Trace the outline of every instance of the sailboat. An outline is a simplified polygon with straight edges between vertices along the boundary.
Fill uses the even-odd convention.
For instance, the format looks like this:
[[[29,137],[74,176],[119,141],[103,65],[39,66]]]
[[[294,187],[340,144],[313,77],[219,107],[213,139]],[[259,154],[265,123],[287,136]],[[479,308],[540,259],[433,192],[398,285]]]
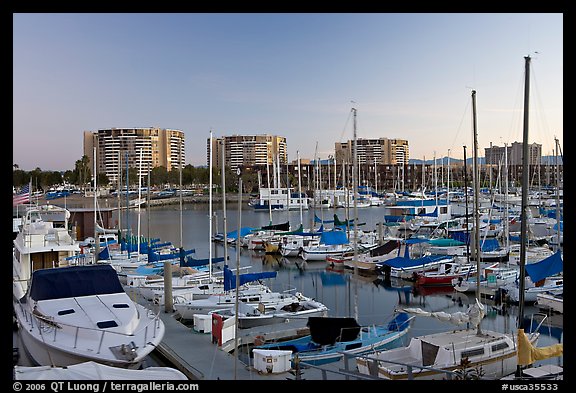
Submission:
[[[451,314],[444,312],[427,312],[419,308],[404,309],[404,311],[420,315],[432,317],[459,325],[466,323],[470,326],[465,329],[460,329],[414,337],[407,346],[380,352],[373,356],[357,358],[357,366],[360,373],[391,380],[434,379],[461,379],[464,371],[472,369],[478,379],[499,379],[518,371],[519,366],[530,363],[530,348],[535,348],[539,336],[538,329],[528,335],[518,326],[518,340],[515,333],[503,333],[481,329],[481,322],[485,315],[485,308],[479,300],[480,296],[479,290],[480,280],[477,280],[476,303],[469,306],[466,313],[458,312]],[[474,136],[474,177],[475,204],[474,214],[477,225],[479,221],[478,204],[479,184],[477,166],[477,145],[475,91],[472,91]],[[523,183],[523,203],[527,198],[527,174]],[[479,253],[479,233],[475,230],[475,251]],[[524,172],[528,173],[527,151],[524,150]],[[520,306],[519,324],[523,322],[523,301]],[[527,125],[525,121],[524,146],[527,149]],[[480,275],[480,258],[476,258],[477,274]],[[524,341],[525,349],[520,349],[518,345],[520,338]],[[523,285],[524,277],[522,264],[520,281]],[[528,75],[529,56],[527,57],[526,74]]]

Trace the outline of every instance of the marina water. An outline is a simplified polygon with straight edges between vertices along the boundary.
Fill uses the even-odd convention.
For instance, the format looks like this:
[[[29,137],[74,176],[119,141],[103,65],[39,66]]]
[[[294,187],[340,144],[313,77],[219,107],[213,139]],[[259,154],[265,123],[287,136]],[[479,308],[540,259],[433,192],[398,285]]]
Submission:
[[[474,303],[474,296],[456,292],[450,287],[418,290],[408,281],[385,282],[383,276],[354,273],[351,268],[338,272],[330,270],[324,261],[305,261],[298,257],[283,257],[279,255],[268,255],[263,251],[240,248],[240,268],[248,268],[253,272],[277,270],[277,278],[266,280],[265,284],[277,291],[298,291],[323,303],[328,307],[330,316],[355,316],[361,325],[379,324],[388,319],[397,308],[418,307],[426,311],[466,312],[468,305]],[[140,221],[140,236],[158,238],[163,242],[171,241],[174,246],[182,246],[186,250],[195,248],[195,258],[209,258],[209,246],[213,246],[212,258],[224,256],[224,244],[209,242],[211,224],[213,228],[212,235],[223,231],[224,212],[220,206],[213,206],[211,221],[208,204],[184,204],[181,211],[179,205],[144,208],[138,213],[136,209],[131,209],[128,214],[130,233],[138,235],[138,221]],[[482,300],[487,312],[480,328],[504,332],[514,332],[518,323],[518,305],[496,304],[490,300]],[[416,317],[411,329],[399,345],[406,345],[411,337],[454,329],[456,325],[426,317]],[[563,314],[551,314],[540,329],[541,334],[537,346],[548,346],[563,341]],[[365,231],[378,231],[378,224],[385,219],[381,206],[357,209],[361,229]],[[255,212],[244,203],[241,209],[241,227],[257,228],[271,224],[269,212]],[[302,211],[302,223],[305,229],[313,225],[314,215],[325,220],[332,220],[335,212],[342,221],[346,215],[345,209],[327,209],[322,211],[312,209]],[[272,211],[272,224],[290,222],[293,229],[301,224],[301,211]],[[238,229],[238,203],[227,203],[226,224],[228,233]],[[238,262],[236,247],[228,245],[227,250],[229,267],[235,268]],[[529,321],[534,313],[543,313],[536,306],[526,305],[524,309],[524,319]],[[535,364],[563,364],[563,358],[551,358]],[[220,271],[224,263],[213,264],[213,272]],[[126,216],[124,212],[120,222],[125,229]],[[334,224],[325,224],[327,230]]]

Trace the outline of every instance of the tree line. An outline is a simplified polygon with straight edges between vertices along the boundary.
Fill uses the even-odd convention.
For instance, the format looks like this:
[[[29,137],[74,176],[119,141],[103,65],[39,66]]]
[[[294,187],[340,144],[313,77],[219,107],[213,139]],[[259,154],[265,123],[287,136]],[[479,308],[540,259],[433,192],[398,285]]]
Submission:
[[[76,160],[74,169],[63,171],[45,171],[38,167],[31,171],[21,170],[17,164],[13,164],[13,186],[19,188],[31,182],[33,191],[41,190],[45,192],[54,186],[66,184],[73,185],[82,190],[91,186],[93,179],[88,156],[84,155],[80,160]],[[163,187],[167,185],[178,187],[180,183],[180,174],[182,178],[182,184],[185,188],[194,185],[208,185],[210,180],[210,170],[206,167],[198,167],[188,164],[183,167],[181,171],[177,168],[168,171],[166,167],[162,166],[152,168],[149,175],[151,187]],[[227,192],[237,192],[237,174],[226,167],[225,179]],[[109,187],[114,189],[118,188],[117,181],[111,181],[105,173],[97,173],[97,185]],[[244,192],[252,192],[253,185],[258,185],[253,173],[243,173]],[[128,183],[130,187],[138,186],[139,182],[137,167],[128,167]],[[221,171],[213,167],[212,182],[216,188],[221,188]],[[124,188],[126,184],[126,170],[121,173],[120,187]],[[142,186],[148,186],[148,175],[146,172],[140,181]]]

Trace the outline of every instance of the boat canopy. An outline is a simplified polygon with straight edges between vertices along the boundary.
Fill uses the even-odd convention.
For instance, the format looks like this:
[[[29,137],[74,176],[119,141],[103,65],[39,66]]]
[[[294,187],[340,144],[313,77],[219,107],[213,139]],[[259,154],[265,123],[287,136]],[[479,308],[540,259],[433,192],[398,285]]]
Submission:
[[[36,301],[87,296],[118,293],[125,292],[119,280],[117,273],[111,265],[103,264],[105,265],[90,265],[59,268],[40,269],[33,272],[30,290],[30,297]]]
[[[215,264],[216,263],[223,262],[226,260],[225,257],[221,257],[205,258],[198,259],[191,256],[187,256],[185,260],[185,261],[180,260],[180,266],[183,267],[192,267],[205,266],[210,264],[211,263]]]
[[[351,341],[356,339],[360,332],[361,327],[358,323],[355,318],[347,317],[309,317],[307,326],[309,327],[312,340],[314,342],[321,345],[331,345],[341,341]]]
[[[288,222],[284,222],[286,223],[274,224],[263,226],[262,225],[261,230],[272,230],[285,231],[289,231],[290,229],[290,223]]]
[[[270,278],[274,278],[278,275],[276,271],[267,271],[269,272],[249,273],[244,273],[239,275],[239,285],[242,285],[246,283],[256,281],[261,279]],[[228,291],[236,288],[236,275],[229,269],[228,265],[224,265],[224,290]]]
[[[240,228],[240,237],[244,237],[245,236],[252,232],[255,228],[251,227],[242,227],[244,228]],[[234,240],[238,238],[238,230],[236,230],[226,233],[227,239],[231,239]]]
[[[563,271],[563,262],[561,253],[562,252],[558,251],[550,256],[545,258],[538,262],[534,263],[530,263],[525,265],[526,272],[530,277],[531,280],[535,283],[545,278],[561,272]]]
[[[349,241],[346,235],[346,232],[337,230],[335,231],[328,231],[322,232],[320,239],[320,244],[331,245],[335,245],[348,244]]]
[[[377,263],[377,265],[382,266],[389,266],[393,268],[399,269],[408,268],[425,265],[426,264],[447,258],[443,255],[429,255],[420,258],[416,258],[396,257]]]

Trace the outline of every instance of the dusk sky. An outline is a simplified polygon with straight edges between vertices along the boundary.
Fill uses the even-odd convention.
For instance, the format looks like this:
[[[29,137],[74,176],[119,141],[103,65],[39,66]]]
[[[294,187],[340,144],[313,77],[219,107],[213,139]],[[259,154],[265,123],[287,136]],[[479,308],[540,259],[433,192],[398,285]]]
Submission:
[[[214,137],[238,134],[273,134],[287,137],[288,159],[319,157],[323,160],[334,153],[334,143],[353,139],[352,107],[357,109],[357,138],[408,139],[411,159],[430,159],[447,156],[462,159],[464,144],[471,158],[473,143],[471,90],[476,90],[479,156],[484,156],[484,148],[523,141],[524,57],[531,56],[529,142],[542,144],[542,155],[553,155],[555,137],[563,144],[563,13],[309,13],[158,13],[17,13],[13,15],[13,163],[25,170],[70,170],[83,154],[83,132],[116,127],[155,127],[177,129],[185,132],[186,164],[206,165],[206,141],[212,129]]]

